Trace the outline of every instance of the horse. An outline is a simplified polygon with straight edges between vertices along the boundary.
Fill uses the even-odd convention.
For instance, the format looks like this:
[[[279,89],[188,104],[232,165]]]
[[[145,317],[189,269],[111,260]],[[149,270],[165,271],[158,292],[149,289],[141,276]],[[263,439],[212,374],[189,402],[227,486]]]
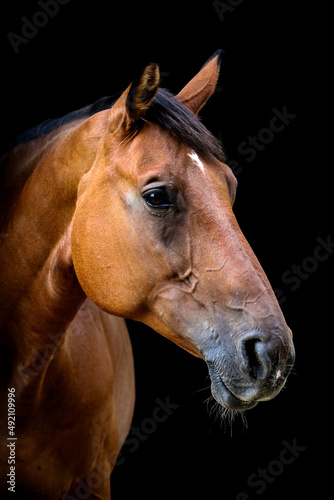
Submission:
[[[233,212],[237,183],[220,144],[198,118],[198,113],[214,92],[219,74],[221,54],[218,50],[176,96],[161,88],[158,65],[151,62],[114,102],[106,98],[57,120],[49,120],[25,133],[5,151],[1,161],[0,279],[1,371],[1,498],[10,498],[13,491],[26,500],[65,500],[84,498],[110,500],[110,474],[130,428],[135,398],[133,356],[125,319],[142,322],[207,364],[213,397],[221,407],[241,413],[276,396],[284,385],[294,361],[295,353],[291,333],[265,273],[240,229]],[[15,420],[3,418],[15,412]]]

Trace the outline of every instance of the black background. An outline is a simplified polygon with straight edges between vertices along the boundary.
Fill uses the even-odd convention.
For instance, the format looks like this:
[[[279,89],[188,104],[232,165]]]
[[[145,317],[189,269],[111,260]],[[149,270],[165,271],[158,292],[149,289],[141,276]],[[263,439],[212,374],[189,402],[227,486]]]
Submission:
[[[275,289],[280,291],[282,309],[294,334],[297,356],[295,369],[282,393],[273,401],[260,404],[247,414],[248,430],[239,419],[231,427],[217,420],[206,403],[210,385],[205,364],[142,325],[129,321],[136,366],[137,401],[133,424],[148,430],[158,399],[179,405],[165,421],[152,426],[152,431],[134,446],[124,446],[122,463],[115,468],[112,478],[112,500],[143,495],[146,499],[196,497],[202,494],[219,499],[236,500],[242,491],[252,500],[301,499],[306,493],[315,498],[328,498],[331,493],[331,478],[326,468],[330,443],[330,412],[331,388],[329,370],[333,328],[330,319],[330,277],[334,256],[328,252],[328,259],[314,264],[314,269],[306,272],[295,291],[281,276],[295,265],[310,265],[319,237],[326,241],[334,231],[330,220],[329,201],[331,197],[332,165],[330,158],[332,114],[329,110],[329,80],[332,63],[329,47],[330,17],[323,1],[224,1],[229,8],[219,16],[212,1],[118,2],[71,0],[30,39],[15,52],[6,35],[10,32],[21,35],[23,15],[31,20],[40,8],[36,0],[23,2],[2,2],[1,31],[2,64],[1,105],[2,140],[4,144],[21,132],[47,118],[61,116],[107,95],[112,95],[124,89],[149,61],[159,62],[163,86],[176,94],[219,47],[225,50],[217,91],[201,114],[204,124],[222,139],[229,160],[239,164],[239,184],[235,212],[240,225]],[[281,111],[285,108],[295,118],[249,161],[238,149],[241,143],[269,126],[275,108]],[[296,459],[281,470],[277,461],[284,446],[283,441],[303,447]],[[248,485],[249,476],[267,468],[281,471],[263,488]]]

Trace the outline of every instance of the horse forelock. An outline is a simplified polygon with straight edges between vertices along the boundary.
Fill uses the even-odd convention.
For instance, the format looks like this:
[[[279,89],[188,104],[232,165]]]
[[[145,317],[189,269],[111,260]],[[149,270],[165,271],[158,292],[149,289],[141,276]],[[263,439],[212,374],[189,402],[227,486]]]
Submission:
[[[137,119],[126,122],[121,135],[121,143],[128,144],[138,135],[145,125],[155,124],[189,148],[204,159],[209,159],[210,155],[222,162],[226,163],[226,156],[219,142],[192,112],[172,94],[164,89],[159,89],[157,92],[145,114]]]
[[[157,124],[187,146],[205,159],[212,155],[220,161],[226,162],[226,156],[219,142],[192,112],[175,97],[165,89],[159,89],[147,113],[145,118],[148,122],[152,122]]]

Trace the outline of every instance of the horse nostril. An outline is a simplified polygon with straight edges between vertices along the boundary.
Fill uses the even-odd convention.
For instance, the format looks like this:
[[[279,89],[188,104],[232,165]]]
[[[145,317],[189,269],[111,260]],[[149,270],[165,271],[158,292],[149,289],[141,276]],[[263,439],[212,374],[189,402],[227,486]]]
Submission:
[[[271,361],[266,342],[262,339],[260,335],[254,334],[248,334],[240,340],[239,351],[241,356],[243,369],[248,375],[250,377],[255,380],[262,380],[267,378],[271,372]]]

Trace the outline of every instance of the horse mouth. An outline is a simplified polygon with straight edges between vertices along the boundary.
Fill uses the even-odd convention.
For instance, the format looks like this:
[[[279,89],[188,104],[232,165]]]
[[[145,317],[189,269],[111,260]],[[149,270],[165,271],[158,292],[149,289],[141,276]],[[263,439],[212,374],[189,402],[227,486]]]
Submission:
[[[228,409],[242,412],[251,409],[257,405],[258,401],[248,401],[242,400],[232,392],[232,391],[223,380],[219,372],[214,363],[207,361],[211,383],[211,392],[213,397],[219,404]]]

